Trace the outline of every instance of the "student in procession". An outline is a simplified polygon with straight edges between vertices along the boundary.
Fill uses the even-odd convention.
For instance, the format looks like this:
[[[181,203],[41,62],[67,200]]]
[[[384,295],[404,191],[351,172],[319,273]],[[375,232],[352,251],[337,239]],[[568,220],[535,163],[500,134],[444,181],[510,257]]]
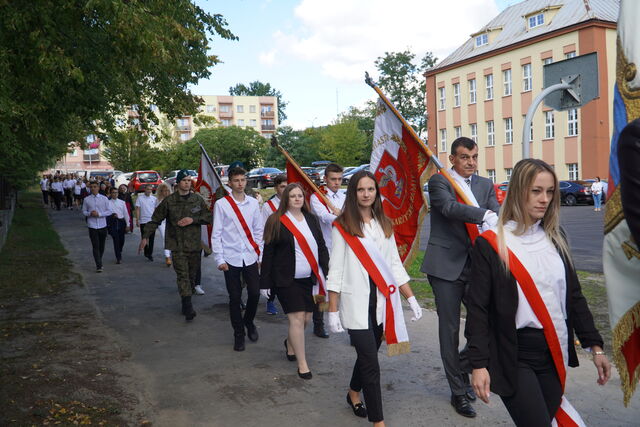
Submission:
[[[156,194],[156,207],[168,196],[172,193],[170,186],[166,183],[162,183],[157,187]],[[171,256],[171,251],[165,247],[164,251],[165,261],[166,266],[170,267],[172,263]],[[161,223],[161,224],[158,228],[159,231],[164,242],[165,234],[166,220]]]
[[[107,217],[108,234],[111,235],[113,241],[114,251],[116,258],[116,264],[120,264],[122,260],[122,251],[125,241],[125,236],[127,229],[131,229],[131,218],[124,202],[118,198],[118,189],[111,187],[109,201],[112,212],[111,216]]]
[[[107,232],[107,217],[112,215],[111,205],[108,199],[99,193],[99,184],[93,181],[90,185],[91,194],[84,199],[82,209],[83,214],[87,219],[87,226],[89,231],[89,235],[92,245],[92,250],[97,272],[103,272],[102,258],[104,253],[105,243]]]
[[[176,191],[164,198],[154,211],[151,219],[146,223],[142,233],[142,237],[137,253],[148,247],[148,239],[155,234],[155,230],[166,220],[166,226],[164,242],[165,248],[171,250],[173,267],[176,273],[179,293],[181,297],[182,312],[187,322],[191,322],[196,315],[192,302],[192,284],[200,267],[201,249],[201,226],[211,224],[212,215],[203,198],[198,194],[191,191],[192,181],[187,169],[183,169],[178,172],[176,179],[178,186]]]
[[[49,198],[48,187],[49,179],[47,175],[43,175],[41,180],[39,184],[41,189],[43,200],[44,205],[45,207],[49,205]]]
[[[257,200],[245,194],[246,180],[246,171],[242,168],[236,167],[228,171],[228,183],[232,193],[221,198],[214,204],[214,216],[212,238],[212,249],[219,270],[224,272],[225,281],[229,297],[229,310],[231,323],[234,331],[234,351],[241,351],[245,350],[245,331],[251,341],[257,341],[259,336],[254,321],[260,294],[259,289],[259,264],[263,243],[263,222],[261,217],[259,204]],[[248,296],[244,316],[241,311],[241,296],[242,290],[241,275],[246,283]]]
[[[61,211],[61,204],[64,193],[64,187],[62,179],[55,176],[51,185],[51,190],[53,194],[53,198],[55,205],[56,210]]]
[[[422,311],[415,298],[408,282],[410,278],[403,266],[397,249],[391,221],[384,213],[378,185],[373,174],[367,171],[360,171],[355,174],[349,183],[342,213],[338,216],[332,232],[333,246],[331,250],[327,286],[329,293],[329,311],[328,324],[331,332],[342,332],[343,325],[348,331],[357,355],[346,399],[356,416],[366,417],[376,426],[384,426],[378,352],[384,332],[388,346],[394,345],[398,353],[410,351],[399,292],[408,300],[416,321],[422,317]],[[388,293],[391,304],[387,303],[383,291]],[[391,343],[392,336],[398,337],[398,343]],[[361,390],[364,394],[365,408],[360,396]]]
[[[152,194],[153,190],[153,186],[150,183],[144,186],[144,193],[137,196],[135,204],[136,210],[135,212],[137,224],[140,228],[142,236],[145,232],[146,224],[151,220],[153,213],[157,205],[157,198]],[[147,235],[147,245],[144,249],[144,255],[149,261],[153,261],[153,251],[155,236],[155,231],[156,227],[154,227],[153,232]]]
[[[287,360],[297,361],[299,377],[307,380],[312,378],[312,374],[307,363],[304,333],[306,326],[311,320],[317,300],[327,306],[326,275],[328,268],[329,256],[317,218],[309,211],[302,186],[296,183],[286,185],[278,210],[267,219],[265,230],[265,242],[260,281],[261,291],[265,297],[269,298],[273,288],[289,321],[288,337],[284,341]]]
[[[73,189],[74,201],[75,205],[79,208],[81,207],[83,198],[84,198],[83,194],[83,190],[87,191],[86,190],[86,186],[82,181],[81,179],[77,179],[74,184]]]
[[[477,144],[470,138],[460,137],[453,141],[449,158],[452,166],[448,171],[467,197],[473,202],[474,206],[467,205],[458,199],[453,187],[442,174],[434,174],[429,181],[430,214],[431,230],[421,269],[427,275],[434,294],[438,317],[438,324],[440,351],[444,369],[451,393],[451,404],[459,415],[471,418],[477,414],[469,401],[477,400],[469,381],[470,366],[466,356],[466,348],[459,352],[460,313],[464,295],[470,284],[470,256],[474,239],[479,233],[478,225],[486,227],[496,224],[499,207],[492,180],[476,175],[478,151]]]
[[[275,194],[262,205],[262,217],[265,224],[270,216],[277,211],[285,188],[287,187],[287,178],[285,174],[279,174],[274,179],[274,184]],[[267,314],[273,315],[277,315],[278,311],[274,302],[276,295],[275,288],[271,288],[267,302]]]
[[[128,185],[122,184],[118,188],[118,198],[124,201],[127,207],[127,209],[131,217],[133,218],[135,214],[135,206],[133,202],[131,194],[128,189]],[[133,226],[130,230],[130,232],[133,232]]]
[[[66,206],[68,210],[73,210],[73,205],[74,199],[73,195],[74,193],[75,181],[70,174],[66,176],[63,185],[64,186],[65,202]]]
[[[574,344],[574,330],[582,347],[590,350],[597,370],[597,384],[604,385],[610,377],[611,366],[602,349],[603,343],[581,289],[564,231],[560,227],[560,194],[558,180],[552,167],[539,159],[524,159],[515,165],[498,223],[476,240],[472,257],[472,283],[467,294],[467,318],[465,331],[468,341],[468,357],[473,368],[472,383],[476,394],[488,404],[490,390],[499,395],[517,426],[550,426],[555,416],[566,415],[576,423],[580,417],[563,396],[567,366],[578,367],[578,360]]]
[[[329,163],[325,169],[324,173],[324,177],[326,185],[326,197],[331,202],[331,206],[326,206],[323,200],[317,194],[313,194],[310,199],[311,210],[319,219],[325,243],[329,251],[331,251],[332,245],[332,223],[340,214],[345,201],[346,196],[345,191],[341,189],[343,174],[343,168],[339,165],[335,163]],[[323,312],[316,307],[313,314],[314,330],[314,334],[321,338],[329,338],[324,326]]]

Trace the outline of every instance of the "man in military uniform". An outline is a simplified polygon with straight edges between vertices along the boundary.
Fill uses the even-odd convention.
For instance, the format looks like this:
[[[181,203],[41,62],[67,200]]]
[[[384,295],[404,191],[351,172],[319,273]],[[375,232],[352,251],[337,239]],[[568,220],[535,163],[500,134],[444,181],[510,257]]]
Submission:
[[[138,253],[146,246],[148,238],[166,218],[165,248],[171,250],[174,269],[177,275],[177,283],[182,301],[182,313],[187,321],[192,321],[196,314],[193,308],[191,299],[192,291],[192,286],[200,266],[201,248],[201,225],[212,224],[212,213],[208,208],[204,200],[199,194],[191,192],[191,177],[186,170],[182,170],[178,173],[176,181],[178,185],[177,190],[162,201],[154,211],[151,221],[147,223],[139,246]]]

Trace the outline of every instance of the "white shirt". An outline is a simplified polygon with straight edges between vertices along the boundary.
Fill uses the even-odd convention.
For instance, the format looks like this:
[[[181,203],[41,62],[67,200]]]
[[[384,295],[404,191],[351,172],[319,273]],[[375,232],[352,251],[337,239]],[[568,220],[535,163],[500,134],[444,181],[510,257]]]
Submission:
[[[48,179],[44,178],[40,181],[41,190],[43,191],[47,191],[48,189]]]
[[[262,219],[265,224],[270,215],[274,212],[269,205],[267,200],[262,206],[261,211]],[[276,211],[278,208],[280,203],[280,199],[276,194],[274,197],[269,200],[274,204]]]
[[[116,198],[117,199],[108,199],[111,207],[112,213],[115,213],[119,219],[125,219],[126,221],[127,227],[131,227],[131,219],[128,210],[124,201]]]
[[[140,224],[145,224],[150,221],[157,204],[155,195],[146,196],[143,192],[137,198],[135,203],[135,207],[139,209],[139,220]]]
[[[79,184],[74,184],[74,194],[77,195],[81,195],[81,192],[83,188],[86,188],[86,185],[82,182]]]
[[[96,195],[91,194],[84,199],[82,209],[84,214],[87,218],[87,227],[95,229],[100,229],[107,226],[106,218],[112,214],[111,205],[106,197],[100,194]],[[91,216],[92,211],[98,212],[98,217]]]
[[[217,265],[226,263],[232,266],[239,267],[251,265],[260,260],[254,249],[249,249],[245,243],[246,238],[238,233],[245,233],[238,229],[229,215],[236,215],[233,212],[229,213],[223,209],[221,199],[214,205],[213,226],[211,244]],[[239,202],[231,195],[232,200],[236,203],[245,220],[254,240],[259,247],[262,255],[263,243],[263,233],[264,225],[260,211],[260,207],[258,201],[252,197],[244,195],[244,200]]]
[[[295,279],[308,278],[313,274],[311,267],[299,244],[297,239],[294,236],[295,254],[295,272],[294,277]],[[300,221],[295,218],[290,212],[285,213],[305,238],[318,264],[318,246],[305,218]]]
[[[601,194],[604,188],[604,185],[602,181],[597,181],[593,183],[591,187],[591,190],[593,194]]]
[[[75,185],[76,181],[72,179],[68,179],[64,181],[64,188],[67,189],[72,189]]]
[[[51,183],[51,190],[54,192],[64,192],[63,182],[58,181]]]
[[[336,217],[333,213],[329,211],[319,199],[315,193],[310,197],[311,208],[312,212],[318,217],[321,229],[326,246],[329,251],[331,251],[332,245],[332,224]],[[340,188],[336,193],[328,189],[327,190],[326,198],[337,208],[342,210],[346,197],[346,192]]]

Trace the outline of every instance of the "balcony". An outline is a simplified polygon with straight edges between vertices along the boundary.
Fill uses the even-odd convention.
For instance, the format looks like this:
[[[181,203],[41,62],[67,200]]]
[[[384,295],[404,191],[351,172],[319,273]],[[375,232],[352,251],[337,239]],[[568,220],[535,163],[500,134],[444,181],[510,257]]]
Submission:
[[[190,125],[184,125],[182,126],[176,126],[176,130],[179,131],[190,131],[191,129]]]
[[[219,118],[222,119],[229,119],[233,118],[233,112],[231,111],[226,112],[220,111],[219,114]]]
[[[275,129],[275,125],[262,125],[261,128],[262,131],[274,131]]]
[[[88,149],[83,152],[83,161],[86,162],[99,162],[100,160],[100,153],[99,149]]]
[[[275,116],[275,112],[273,111],[262,111],[261,114],[261,118],[274,118]]]

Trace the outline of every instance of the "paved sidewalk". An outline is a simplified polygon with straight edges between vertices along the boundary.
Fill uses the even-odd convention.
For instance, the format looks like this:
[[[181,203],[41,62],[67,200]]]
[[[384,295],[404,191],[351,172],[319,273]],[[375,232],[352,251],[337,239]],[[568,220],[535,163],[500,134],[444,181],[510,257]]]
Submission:
[[[138,396],[148,419],[156,426],[346,426],[367,425],[366,421],[355,417],[347,406],[345,396],[355,356],[346,334],[333,334],[327,341],[307,333],[308,362],[315,377],[307,382],[297,377],[295,364],[285,360],[282,343],[286,335],[287,323],[284,315],[267,316],[262,298],[256,322],[261,338],[256,344],[248,341],[246,351],[239,353],[232,350],[233,337],[228,315],[227,297],[222,274],[216,270],[212,256],[203,260],[203,286],[207,295],[193,298],[197,316],[193,324],[187,324],[181,315],[174,270],[164,266],[161,239],[156,235],[155,263],[135,254],[140,233],[127,234],[122,265],[116,265],[111,239],[107,238],[103,274],[95,273],[88,234],[83,218],[79,211],[50,212],[50,217],[79,273],[83,275],[86,287],[79,290],[90,304],[94,304],[106,327],[113,331],[123,349],[130,351],[131,357],[116,369],[128,377],[126,382],[136,386],[131,392]],[[408,325],[412,344],[411,354],[390,358],[386,356],[384,343],[380,353],[381,374],[386,422],[388,426],[487,426],[512,424],[500,399],[494,394],[490,405],[475,403],[478,418],[469,420],[457,415],[449,404],[449,393],[438,352],[437,319],[435,312],[426,311],[423,320]],[[587,356],[581,358],[581,367],[569,371],[567,396],[590,426],[615,426],[636,425],[640,417],[639,397],[635,396],[629,408],[623,408],[618,374],[604,387],[597,386],[595,369]]]

